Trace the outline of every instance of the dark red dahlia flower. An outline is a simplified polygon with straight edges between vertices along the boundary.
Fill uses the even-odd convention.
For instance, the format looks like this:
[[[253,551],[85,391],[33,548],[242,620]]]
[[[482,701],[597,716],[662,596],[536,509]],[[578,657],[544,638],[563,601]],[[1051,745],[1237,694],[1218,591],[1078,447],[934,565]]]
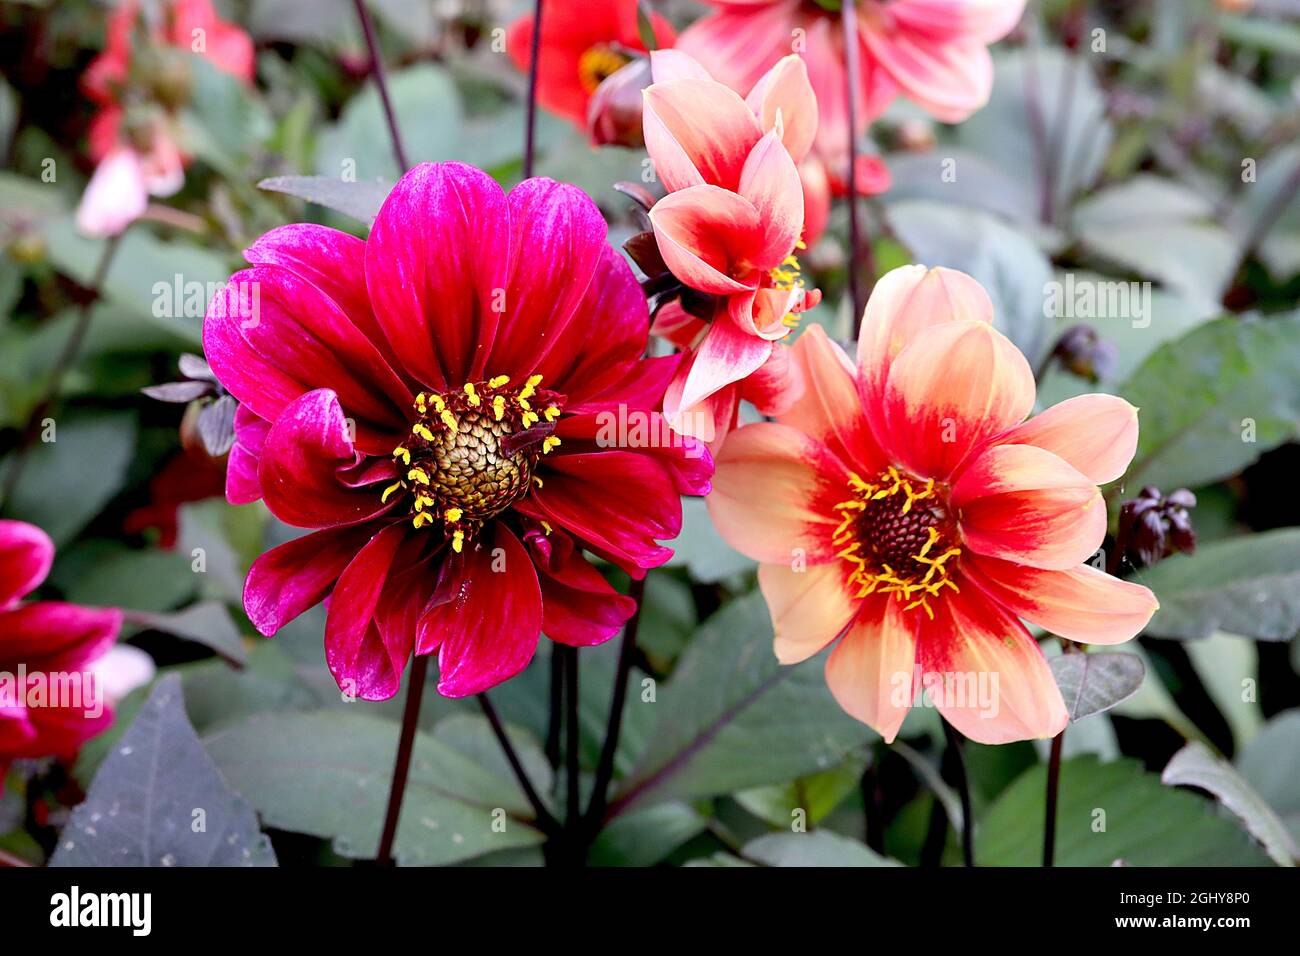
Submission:
[[[657,410],[678,358],[642,359],[649,329],[646,302],[628,265],[606,242],[606,226],[593,202],[576,187],[531,178],[506,195],[489,176],[467,165],[419,165],[396,184],[365,241],[318,225],[290,225],[270,231],[245,253],[253,268],[237,273],[210,304],[204,331],[206,356],[222,384],[240,401],[226,493],[234,504],[263,499],[278,519],[315,532],[279,546],[255,561],[245,586],[245,607],[256,628],[267,635],[329,595],[325,657],[340,687],[368,700],[392,697],[408,656],[439,652],[441,694],[461,697],[492,687],[526,668],[541,633],[570,646],[594,645],[611,637],[635,609],[580,553],[584,548],[639,577],[672,555],[656,539],[672,539],[681,531],[680,494],[707,492],[713,462],[696,441],[672,436]]]
[[[86,740],[108,727],[112,720],[95,665],[111,648],[121,628],[121,611],[49,601],[20,602],[47,576],[54,558],[54,546],[46,534],[35,526],[20,521],[0,520],[0,790],[9,764],[14,759],[52,756],[69,760]]]

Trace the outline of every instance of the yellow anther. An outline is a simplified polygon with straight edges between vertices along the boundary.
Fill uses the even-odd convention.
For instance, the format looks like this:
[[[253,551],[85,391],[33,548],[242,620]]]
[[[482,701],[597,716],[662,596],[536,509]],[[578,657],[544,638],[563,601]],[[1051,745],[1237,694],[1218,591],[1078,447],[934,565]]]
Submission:
[[[549,536],[552,532],[552,526],[545,520],[541,520],[541,524],[545,534]]]
[[[415,499],[414,506],[417,511],[421,511],[428,507],[436,505],[435,499],[426,495],[418,495]]]
[[[428,475],[422,468],[416,467],[409,470],[407,476],[407,480],[413,481],[423,485],[427,485],[431,482]]]
[[[545,409],[544,414],[545,417],[548,422],[554,422],[560,415],[560,409],[554,405],[550,405]]]
[[[399,480],[386,488],[381,495],[381,503],[386,503],[391,495],[403,487],[403,483]]]
[[[517,398],[517,405],[525,411],[531,410],[531,405],[527,398],[522,396]]]
[[[414,528],[419,529],[425,524],[430,523],[435,519],[427,512],[420,511],[416,513],[412,521]]]
[[[505,400],[503,396],[498,395],[493,398],[492,403],[493,412],[495,420],[499,422],[503,420],[505,409]]]
[[[427,426],[422,423],[416,423],[412,428],[412,433],[425,440],[430,442],[435,440],[435,436]]]
[[[462,553],[464,541],[465,536],[463,530],[456,530],[453,535],[452,540],[452,548],[457,553]]]
[[[481,403],[480,397],[477,395],[474,384],[467,382],[463,387],[465,393],[470,404],[477,408]]]
[[[410,451],[403,446],[399,445],[392,452],[393,457],[401,459],[405,465],[409,465],[411,460]]]
[[[538,488],[542,488],[544,485],[543,479],[537,475],[533,475],[532,480]]]
[[[458,507],[450,507],[444,513],[444,518],[449,523],[454,523],[459,521],[463,515],[462,509]]]
[[[539,416],[535,413],[531,411],[525,411],[521,417],[521,422],[524,428],[528,428],[533,424],[539,421]]]
[[[505,375],[499,375],[490,379],[488,382],[489,387],[494,388],[499,388],[509,384],[509,376]]]
[[[432,396],[432,403],[436,411],[440,413],[446,409],[445,400],[439,395],[436,394]]]
[[[458,430],[458,422],[454,415],[449,410],[443,409],[440,415],[440,419],[446,427],[454,431]]]
[[[542,444],[543,450],[543,454],[547,454],[561,444],[561,440],[553,435],[545,438]]]

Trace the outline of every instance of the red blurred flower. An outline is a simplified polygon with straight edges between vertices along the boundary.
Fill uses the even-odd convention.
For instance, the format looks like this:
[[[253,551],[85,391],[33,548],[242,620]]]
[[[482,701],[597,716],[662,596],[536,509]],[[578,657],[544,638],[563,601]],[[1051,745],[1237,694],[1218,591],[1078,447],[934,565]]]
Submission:
[[[971,739],[989,743],[1054,736],[1066,725],[1067,711],[1042,653],[1018,617],[1074,642],[1111,644],[1129,640],[1143,628],[1158,605],[1148,588],[1114,578],[1084,563],[1104,541],[1107,509],[1096,485],[1118,479],[1135,453],[1138,427],[1135,408],[1113,395],[1087,395],[1067,400],[1026,421],[1035,400],[1034,376],[1021,352],[991,325],[992,303],[974,279],[953,270],[907,266],[889,273],[878,282],[866,307],[855,363],[815,325],[791,349],[808,386],[778,422],[747,425],[732,434],[720,452],[709,507],[717,528],[732,545],[761,563],[758,580],[774,620],[776,654],[783,663],[798,663],[839,639],[825,666],[828,685],[843,708],[892,741],[913,701],[915,667],[928,687],[938,678],[936,705],[949,722]],[[958,680],[968,692],[951,693]]]
[[[639,33],[637,17],[637,0],[549,0],[544,7],[538,71],[538,99],[544,107],[571,120],[581,129],[587,129],[588,102],[602,82],[630,61],[634,52],[646,53]],[[509,29],[506,40],[507,50],[519,69],[527,71],[531,63],[533,17],[527,15],[514,22]],[[658,47],[671,46],[677,36],[668,21],[654,13],[652,23]]]
[[[157,7],[145,8],[135,0],[125,0],[108,15],[105,50],[90,64],[82,78],[83,92],[100,107],[89,129],[90,154],[98,165],[77,212],[80,229],[94,236],[118,233],[145,210],[149,195],[170,196],[182,187],[185,158],[177,144],[171,113],[188,98],[190,78],[187,64],[171,51],[187,51],[209,58],[216,67],[250,84],[254,76],[254,53],[251,38],[239,28],[220,19],[209,0],[172,0]]]
[[[857,0],[858,43],[862,67],[855,130],[863,133],[869,121],[880,115],[899,92],[945,122],[958,122],[985,104],[992,86],[992,64],[986,47],[1006,35],[1022,17],[1024,0]],[[677,45],[703,63],[713,75],[738,91],[748,90],[781,57],[794,51],[805,58],[822,114],[816,150],[832,167],[842,165],[849,136],[844,40],[838,4],[799,0],[707,0],[719,10],[699,20],[683,33]]]
[[[656,409],[678,358],[643,360],[648,321],[646,300],[624,259],[606,243],[606,226],[593,202],[577,188],[542,179],[529,179],[506,195],[486,174],[467,165],[424,164],[408,172],[389,195],[366,241],[317,225],[289,225],[265,234],[245,253],[253,268],[237,273],[210,305],[204,329],[206,355],[218,379],[239,401],[226,493],[233,504],[262,499],[286,524],[317,530],[268,552],[254,563],[245,586],[245,608],[256,627],[267,636],[329,595],[325,657],[340,686],[370,700],[391,697],[409,655],[439,652],[440,692],[452,697],[477,693],[520,673],[534,655],[539,632],[570,646],[596,645],[616,633],[636,605],[614,590],[578,550],[583,547],[639,577],[672,555],[657,542],[681,531],[680,494],[706,492],[713,464],[696,441],[611,441],[606,430],[616,419],[653,436],[672,437]]]
[[[52,756],[70,760],[86,740],[105,729],[113,719],[94,665],[112,649],[122,622],[122,612],[51,601],[20,602],[46,578],[53,561],[54,547],[47,535],[37,527],[20,521],[0,520],[0,788],[9,764],[16,759]],[[79,699],[63,699],[69,693]]]
[[[773,343],[789,334],[799,313],[817,303],[819,295],[805,291],[795,254],[804,226],[804,189],[796,164],[805,157],[816,133],[818,112],[803,62],[793,55],[782,60],[759,81],[746,100],[713,79],[689,56],[671,49],[650,54],[655,82],[645,90],[644,135],[656,174],[669,192],[649,212],[658,248],[666,266],[681,283],[712,298],[711,314],[665,396],[665,412],[677,430],[716,443],[731,425],[740,396],[738,385],[765,366],[773,354]],[[763,389],[757,396],[761,407],[779,401],[784,391]],[[779,369],[762,379],[773,387],[789,384]],[[686,327],[676,322],[679,343]]]

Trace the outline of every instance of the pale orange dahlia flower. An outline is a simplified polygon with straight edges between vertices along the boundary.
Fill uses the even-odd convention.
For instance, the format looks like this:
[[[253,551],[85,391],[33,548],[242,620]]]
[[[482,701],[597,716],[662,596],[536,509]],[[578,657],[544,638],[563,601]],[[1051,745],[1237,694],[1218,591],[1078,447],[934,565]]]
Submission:
[[[709,505],[717,529],[735,547],[760,563],[759,582],[774,620],[776,656],[785,664],[800,662],[838,640],[825,665],[828,685],[843,709],[892,741],[922,686],[948,722],[970,738],[988,744],[1053,736],[1067,724],[1067,711],[1043,654],[1020,618],[1071,641],[1112,645],[1130,639],[1143,628],[1158,605],[1149,589],[1108,575],[1085,563],[1104,541],[1108,512],[1097,485],[1119,478],[1133,457],[1137,439],[1136,409],[1118,397],[1094,393],[1067,400],[1026,421],[1035,401],[1035,379],[1023,354],[993,326],[991,300],[975,279],[957,271],[908,265],[882,277],[867,304],[855,363],[815,325],[802,335],[791,350],[807,385],[803,394],[777,421],[747,425],[732,433],[720,452]]]

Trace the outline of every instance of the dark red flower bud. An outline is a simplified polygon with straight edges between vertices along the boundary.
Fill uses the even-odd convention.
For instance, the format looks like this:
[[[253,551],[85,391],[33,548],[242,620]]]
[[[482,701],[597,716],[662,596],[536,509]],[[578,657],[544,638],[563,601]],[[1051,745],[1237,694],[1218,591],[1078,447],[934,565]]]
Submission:
[[[593,146],[616,145],[635,148],[644,146],[642,119],[642,90],[651,83],[651,70],[648,58],[640,57],[632,60],[602,81],[588,103],[587,126],[590,140]]]
[[[1118,545],[1137,566],[1149,566],[1174,553],[1194,553],[1197,537],[1187,510],[1196,506],[1196,496],[1187,489],[1179,489],[1165,496],[1155,486],[1145,486],[1135,498],[1124,502],[1120,511],[1118,531]]]
[[[1052,355],[1059,360],[1062,366],[1072,373],[1095,383],[1112,375],[1118,355],[1114,344],[1104,339],[1090,325],[1080,324],[1066,329],[1056,343]]]

